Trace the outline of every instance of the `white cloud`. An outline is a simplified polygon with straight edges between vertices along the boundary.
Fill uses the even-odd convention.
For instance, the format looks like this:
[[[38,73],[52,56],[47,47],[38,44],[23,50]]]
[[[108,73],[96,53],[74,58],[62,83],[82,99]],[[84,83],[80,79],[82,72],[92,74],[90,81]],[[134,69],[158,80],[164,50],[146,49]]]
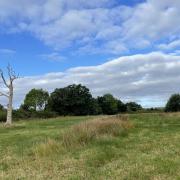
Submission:
[[[40,57],[41,57],[45,60],[51,61],[54,62],[61,62],[65,60],[66,58],[65,57],[60,55],[59,53],[55,52],[48,54],[41,54]]]
[[[119,54],[123,53],[125,49],[137,49],[155,48],[154,44],[164,39],[170,41],[179,40],[180,28],[180,0],[165,0],[161,1],[153,0],[148,0],[145,2],[140,3],[133,7],[124,6],[116,1],[100,0],[93,0],[89,1],[85,0],[76,0],[78,1],[70,0],[42,0],[38,1],[32,0],[27,1],[21,0],[14,0],[13,2],[5,0],[0,0],[0,15],[1,31],[7,32],[7,30],[12,33],[24,31],[27,31],[32,33],[46,44],[58,50],[69,47],[73,47],[75,51],[84,51],[87,47],[91,47],[96,53],[106,53]],[[113,42],[114,48],[110,47]]]
[[[11,49],[0,49],[0,54],[12,54],[16,53],[16,51]]]
[[[173,41],[168,44],[160,44],[158,47],[159,49],[164,50],[171,50],[175,49],[179,47],[180,49],[180,40],[175,40]]]
[[[16,81],[15,88],[15,106],[21,103],[25,95],[30,89],[35,88],[43,88],[51,92],[56,88],[64,87],[70,84],[77,83],[81,83],[89,87],[95,97],[96,96],[101,95],[105,93],[111,93],[117,97],[123,100],[127,101],[131,100],[136,101],[141,103],[145,106],[163,106],[168,97],[173,93],[180,92],[180,88],[179,84],[180,80],[180,56],[165,54],[158,52],[147,54],[142,54],[130,56],[124,56],[114,60],[108,62],[98,66],[83,67],[71,68],[64,72],[46,74],[41,76],[27,77],[22,78]]]
[[[147,2],[139,4],[134,10],[133,16],[123,23],[124,29],[125,38],[131,38],[135,36],[147,38],[146,39],[156,40],[159,39],[163,37],[167,37],[175,35],[179,36],[178,32],[180,31],[180,24],[179,26],[180,18],[179,20],[180,12],[180,5],[179,0],[172,0],[174,1],[168,0],[160,1],[152,0],[148,0]]]
[[[53,60],[62,60],[63,58],[58,51],[68,47],[75,52],[70,53],[105,53],[118,55],[136,50],[153,49],[160,49],[171,54],[153,53],[123,57],[98,66],[73,68],[64,72],[47,74],[37,77],[26,77],[18,80],[16,86],[16,94],[15,98],[16,104],[22,101],[25,93],[33,87],[41,87],[51,91],[57,87],[62,87],[74,83],[82,83],[88,86],[92,91],[95,96],[110,92],[118,97],[122,97],[126,100],[130,99],[139,101],[146,105],[151,105],[153,104],[162,105],[170,94],[180,90],[178,86],[180,78],[180,58],[179,54],[180,38],[180,0],[150,0],[137,4],[133,7],[125,6],[121,4],[116,4],[117,1],[101,0],[93,0],[89,1],[85,0],[31,0],[27,1],[21,0],[15,0],[11,1],[5,0],[0,0],[0,33],[20,33],[24,31],[29,32],[42,41],[55,49],[54,53],[41,55],[44,59]],[[0,53],[13,53],[13,51],[6,49],[1,49]],[[158,104],[159,100],[162,103]]]

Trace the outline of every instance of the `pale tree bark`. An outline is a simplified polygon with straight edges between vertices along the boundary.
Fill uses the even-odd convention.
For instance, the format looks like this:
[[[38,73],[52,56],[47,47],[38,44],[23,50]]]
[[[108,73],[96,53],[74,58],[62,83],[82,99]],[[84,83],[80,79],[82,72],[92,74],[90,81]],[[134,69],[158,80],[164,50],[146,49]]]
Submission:
[[[10,65],[7,66],[8,80],[6,80],[4,74],[2,70],[0,70],[0,76],[2,80],[2,81],[7,89],[9,91],[6,93],[0,91],[0,96],[6,96],[4,97],[8,98],[7,113],[6,125],[11,125],[12,123],[12,118],[13,102],[13,85],[14,79],[15,81],[18,77],[19,76],[15,74],[15,73]]]

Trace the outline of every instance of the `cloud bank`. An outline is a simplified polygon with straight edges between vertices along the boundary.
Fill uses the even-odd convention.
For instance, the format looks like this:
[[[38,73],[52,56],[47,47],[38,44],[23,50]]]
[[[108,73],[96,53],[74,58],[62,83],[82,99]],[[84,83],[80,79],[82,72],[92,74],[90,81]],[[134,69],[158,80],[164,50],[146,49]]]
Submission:
[[[16,82],[15,89],[16,90],[15,101],[17,107],[23,99],[25,94],[32,88],[42,88],[47,89],[50,93],[54,88],[62,87],[74,83],[81,83],[89,87],[95,97],[107,93],[111,93],[125,101],[133,100],[138,102],[145,106],[162,106],[172,93],[179,92],[180,66],[180,4],[180,0],[148,0],[131,5],[125,5],[116,0],[93,0],[89,1],[85,0],[27,0],[13,0],[13,4],[11,0],[0,0],[0,33],[20,33],[27,32],[35,37],[53,49],[52,53],[45,53],[40,55],[43,59],[47,59],[51,61],[61,61],[65,59],[64,54],[71,54],[75,55],[84,54],[109,54],[121,57],[98,66],[72,68],[62,72],[51,73],[39,76],[21,78]],[[1,49],[1,53],[11,53],[6,49]],[[124,56],[125,53],[135,55]]]
[[[142,54],[130,56],[125,56],[115,59],[103,64],[96,66],[78,67],[70,69],[64,72],[51,73],[39,76],[25,77],[17,80],[15,84],[15,106],[17,106],[21,103],[25,95],[30,89],[35,88],[43,88],[51,92],[56,88],[64,87],[70,84],[77,83],[81,83],[89,88],[94,96],[102,95],[106,93],[111,93],[115,96],[127,102],[128,101],[132,100],[142,104],[142,105],[146,107],[157,106],[164,106],[167,99],[171,94],[176,92],[180,92],[180,88],[179,84],[180,80],[180,56],[165,54],[158,52],[155,52],[147,54]],[[5,101],[1,98],[1,102],[5,103]]]

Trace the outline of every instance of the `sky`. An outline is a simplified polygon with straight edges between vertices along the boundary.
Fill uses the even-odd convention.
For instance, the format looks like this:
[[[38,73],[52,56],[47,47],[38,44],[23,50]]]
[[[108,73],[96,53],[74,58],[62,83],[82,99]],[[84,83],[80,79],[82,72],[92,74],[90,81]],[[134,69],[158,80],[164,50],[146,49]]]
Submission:
[[[4,70],[9,62],[20,77],[15,83],[14,106],[19,106],[23,101],[25,95],[31,88],[43,88],[51,92],[56,88],[63,87],[75,83],[80,83],[87,86],[95,97],[107,93],[111,93],[125,102],[134,101],[141,104],[145,107],[163,107],[171,94],[180,92],[180,0],[94,0],[89,1],[83,0],[0,0],[0,68]],[[6,105],[6,100],[1,97],[0,104]],[[0,85],[1,90],[6,92],[6,89]]]

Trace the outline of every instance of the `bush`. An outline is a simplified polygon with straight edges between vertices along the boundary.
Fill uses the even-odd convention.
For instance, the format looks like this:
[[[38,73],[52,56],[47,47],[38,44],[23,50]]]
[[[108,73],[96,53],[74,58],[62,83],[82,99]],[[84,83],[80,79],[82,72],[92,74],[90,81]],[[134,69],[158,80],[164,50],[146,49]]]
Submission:
[[[58,116],[56,112],[48,111],[36,111],[38,112],[33,112],[31,115],[31,117],[38,118],[42,118],[44,119],[49,118],[53,118]]]
[[[80,145],[84,145],[89,143],[93,140],[97,138],[101,138],[103,136],[118,136],[122,135],[127,134],[127,130],[130,128],[132,128],[132,125],[127,121],[125,121],[121,120],[117,115],[116,117],[112,117],[104,118],[93,120],[89,122],[84,122],[77,125],[75,125],[63,135],[63,145],[66,147],[70,147]],[[127,116],[126,119],[127,120]]]
[[[50,111],[27,111],[20,109],[19,110],[15,110],[13,111],[13,115],[14,119],[25,119],[38,118],[43,119],[57,117],[57,113]]]
[[[27,119],[31,117],[31,115],[29,111],[25,111],[25,110],[20,109],[18,110],[13,110],[13,118],[16,119]]]
[[[3,111],[4,109],[3,105],[0,104],[0,111]]]
[[[138,104],[135,102],[130,102],[126,104],[128,112],[133,112],[137,111],[142,110],[142,106]]]
[[[166,105],[165,110],[167,112],[176,112],[180,111],[180,94],[173,94],[169,99]]]
[[[6,114],[8,114],[4,111],[0,111],[0,122],[5,122],[6,120]]]

